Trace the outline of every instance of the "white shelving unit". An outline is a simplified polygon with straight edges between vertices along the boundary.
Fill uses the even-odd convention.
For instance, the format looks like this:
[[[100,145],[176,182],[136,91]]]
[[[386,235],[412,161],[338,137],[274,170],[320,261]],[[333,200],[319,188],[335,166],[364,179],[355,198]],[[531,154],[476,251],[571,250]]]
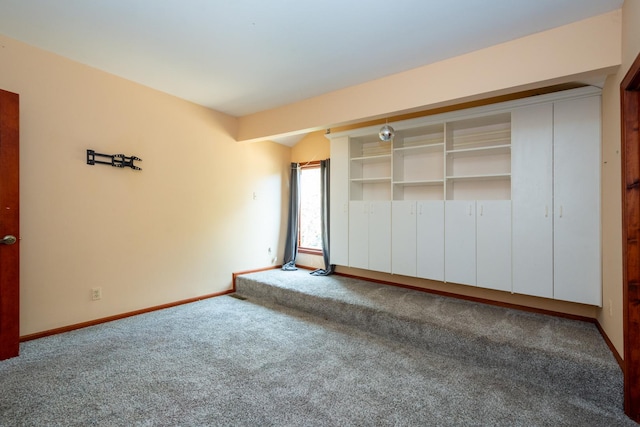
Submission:
[[[350,200],[395,200],[465,200],[469,199],[510,200],[511,152],[511,136],[510,113],[499,113],[452,121],[445,121],[427,126],[398,131],[393,143],[379,141],[377,134],[351,138],[350,143]]]
[[[430,126],[400,132],[394,140],[393,159],[393,200],[442,200],[444,188],[444,124],[438,124]]]
[[[587,87],[394,123],[396,134],[392,142],[379,141],[377,125],[332,135],[331,227],[332,263],[385,272],[594,305],[601,305],[599,212],[600,146],[600,92],[598,88]]]
[[[390,141],[386,142],[380,141],[377,135],[358,138],[351,138],[350,143],[350,200],[357,201],[391,200],[392,165],[392,145]]]
[[[511,150],[511,120],[510,113],[501,113],[457,121],[447,122],[446,160],[445,195],[446,200],[467,200],[471,199],[500,200],[510,200]]]

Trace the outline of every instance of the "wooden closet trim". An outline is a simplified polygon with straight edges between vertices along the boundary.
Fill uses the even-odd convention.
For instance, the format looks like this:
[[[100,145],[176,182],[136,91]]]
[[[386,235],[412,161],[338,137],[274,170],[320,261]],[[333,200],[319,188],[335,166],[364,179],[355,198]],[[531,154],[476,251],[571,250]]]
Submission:
[[[630,68],[620,85],[621,109],[622,162],[622,184],[623,282],[623,322],[624,344],[624,403],[625,413],[635,421],[640,421],[640,228],[640,68],[640,54]]]

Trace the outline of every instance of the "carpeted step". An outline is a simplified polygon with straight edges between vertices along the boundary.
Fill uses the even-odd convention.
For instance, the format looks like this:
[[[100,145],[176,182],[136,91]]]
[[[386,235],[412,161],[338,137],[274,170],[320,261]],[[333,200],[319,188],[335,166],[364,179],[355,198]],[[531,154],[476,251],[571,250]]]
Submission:
[[[578,398],[602,402],[621,407],[623,399],[622,373],[614,357],[594,324],[590,323],[439,296],[423,292],[334,275],[326,277],[311,276],[307,270],[290,271],[269,270],[261,272],[241,275],[236,278],[236,293],[255,302],[265,301],[300,310],[438,353],[462,361],[499,369],[511,370],[519,377],[534,384],[572,395]]]

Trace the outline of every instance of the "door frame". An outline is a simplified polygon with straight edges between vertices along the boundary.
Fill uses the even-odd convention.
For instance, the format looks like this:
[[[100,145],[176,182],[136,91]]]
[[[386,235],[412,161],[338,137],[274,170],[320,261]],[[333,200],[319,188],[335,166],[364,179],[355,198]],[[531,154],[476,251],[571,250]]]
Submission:
[[[9,235],[19,236],[19,95],[0,89],[0,236]],[[19,241],[12,245],[0,245],[0,360],[18,356],[19,350]]]
[[[620,84],[622,155],[621,161],[622,171],[622,200],[623,274],[623,323],[624,345],[624,403],[625,413],[633,420],[640,421],[640,128],[640,56],[639,54]]]

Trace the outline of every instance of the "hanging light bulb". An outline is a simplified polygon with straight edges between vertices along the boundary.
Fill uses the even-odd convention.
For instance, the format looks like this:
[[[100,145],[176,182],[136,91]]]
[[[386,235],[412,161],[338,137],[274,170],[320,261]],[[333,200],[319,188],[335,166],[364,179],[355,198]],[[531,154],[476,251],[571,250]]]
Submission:
[[[383,141],[388,141],[393,140],[395,133],[394,128],[386,124],[380,129],[379,134],[379,138]]]

